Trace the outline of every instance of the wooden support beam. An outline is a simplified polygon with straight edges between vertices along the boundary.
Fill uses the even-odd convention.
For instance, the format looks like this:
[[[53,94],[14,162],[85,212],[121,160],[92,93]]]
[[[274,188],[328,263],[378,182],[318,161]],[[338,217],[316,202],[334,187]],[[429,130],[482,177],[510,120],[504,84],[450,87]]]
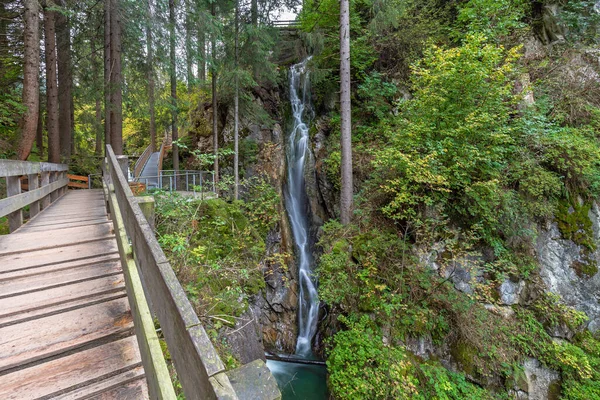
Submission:
[[[41,175],[41,186],[43,187],[49,185],[50,181],[49,179],[50,177],[50,173],[48,172],[42,172]],[[43,209],[46,209],[51,203],[51,199],[49,194],[48,193],[41,201],[41,205]]]
[[[38,174],[32,174],[28,175],[28,190],[30,191],[34,191],[39,188],[39,178]],[[35,200],[37,201],[33,201],[30,205],[30,218],[32,218],[37,215],[40,211],[40,200]]]
[[[0,208],[0,215],[4,216],[8,214],[9,230],[11,233],[18,229],[23,223],[23,219],[22,206],[17,208],[13,208],[7,213],[2,214]],[[7,199],[2,200],[10,200],[12,196],[16,196],[21,194],[21,181],[19,176],[10,176],[6,178],[7,186]]]

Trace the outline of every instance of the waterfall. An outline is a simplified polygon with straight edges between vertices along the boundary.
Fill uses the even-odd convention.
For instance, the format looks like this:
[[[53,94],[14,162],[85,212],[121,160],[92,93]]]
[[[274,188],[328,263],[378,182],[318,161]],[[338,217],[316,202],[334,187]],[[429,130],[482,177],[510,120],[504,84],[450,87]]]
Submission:
[[[312,353],[311,342],[316,332],[319,303],[316,286],[311,270],[313,262],[310,245],[308,207],[304,176],[305,160],[309,154],[308,143],[309,145],[308,121],[311,116],[309,74],[306,67],[310,57],[291,67],[289,76],[290,99],[293,116],[293,126],[290,131],[287,153],[287,175],[286,206],[296,247],[297,254],[299,285],[298,334],[296,349],[296,354],[303,356],[308,356]]]

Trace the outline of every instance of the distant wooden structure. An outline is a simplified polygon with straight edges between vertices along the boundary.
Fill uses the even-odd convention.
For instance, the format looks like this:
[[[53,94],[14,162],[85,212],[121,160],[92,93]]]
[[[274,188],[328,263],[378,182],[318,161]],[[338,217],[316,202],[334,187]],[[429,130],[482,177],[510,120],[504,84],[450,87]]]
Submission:
[[[239,399],[273,400],[282,398],[273,377],[260,359],[227,372],[153,234],[153,198],[134,197],[123,173],[123,157],[117,158],[108,145],[103,169],[103,189],[69,191],[65,165],[0,160],[0,177],[6,177],[8,197],[0,200],[0,217],[8,216],[12,234],[0,236],[0,399],[176,399],[175,393],[155,328],[156,316],[187,399]],[[20,177],[29,176],[29,192],[21,193]],[[29,205],[30,221],[23,225],[23,209]]]

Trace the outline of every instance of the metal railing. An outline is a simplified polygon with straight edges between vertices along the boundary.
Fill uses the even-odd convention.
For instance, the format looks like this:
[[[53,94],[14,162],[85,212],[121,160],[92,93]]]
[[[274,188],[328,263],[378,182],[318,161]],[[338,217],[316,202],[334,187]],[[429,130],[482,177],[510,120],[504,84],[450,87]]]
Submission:
[[[159,189],[169,191],[183,191],[202,194],[208,192],[216,192],[215,188],[214,173],[210,171],[181,170],[177,171],[171,170],[160,171],[158,176],[140,177],[136,178],[135,181],[144,184],[147,190],[152,189]]]
[[[138,177],[142,171],[145,165],[152,153],[151,144],[147,146],[147,147],[142,154],[138,159],[134,167],[134,177]]]

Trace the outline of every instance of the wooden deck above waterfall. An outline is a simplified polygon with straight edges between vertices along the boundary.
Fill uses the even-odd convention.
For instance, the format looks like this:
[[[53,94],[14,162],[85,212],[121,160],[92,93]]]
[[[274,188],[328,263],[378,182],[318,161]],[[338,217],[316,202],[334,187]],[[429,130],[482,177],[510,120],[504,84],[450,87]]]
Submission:
[[[229,371],[225,367],[176,277],[153,232],[153,197],[134,197],[126,177],[127,157],[116,157],[108,145],[107,156],[103,163],[102,189],[70,191],[66,165],[0,160],[0,193],[6,188],[6,197],[0,199],[0,218],[6,217],[11,234],[0,236],[0,400],[59,399],[177,399],[163,351],[166,345],[186,399],[276,400],[281,398],[276,382],[261,359]],[[164,342],[160,344],[157,330]]]
[[[148,392],[128,299],[116,240],[112,223],[108,218],[102,190],[69,191],[69,192],[10,235],[0,236],[0,399],[83,398],[148,399]]]

